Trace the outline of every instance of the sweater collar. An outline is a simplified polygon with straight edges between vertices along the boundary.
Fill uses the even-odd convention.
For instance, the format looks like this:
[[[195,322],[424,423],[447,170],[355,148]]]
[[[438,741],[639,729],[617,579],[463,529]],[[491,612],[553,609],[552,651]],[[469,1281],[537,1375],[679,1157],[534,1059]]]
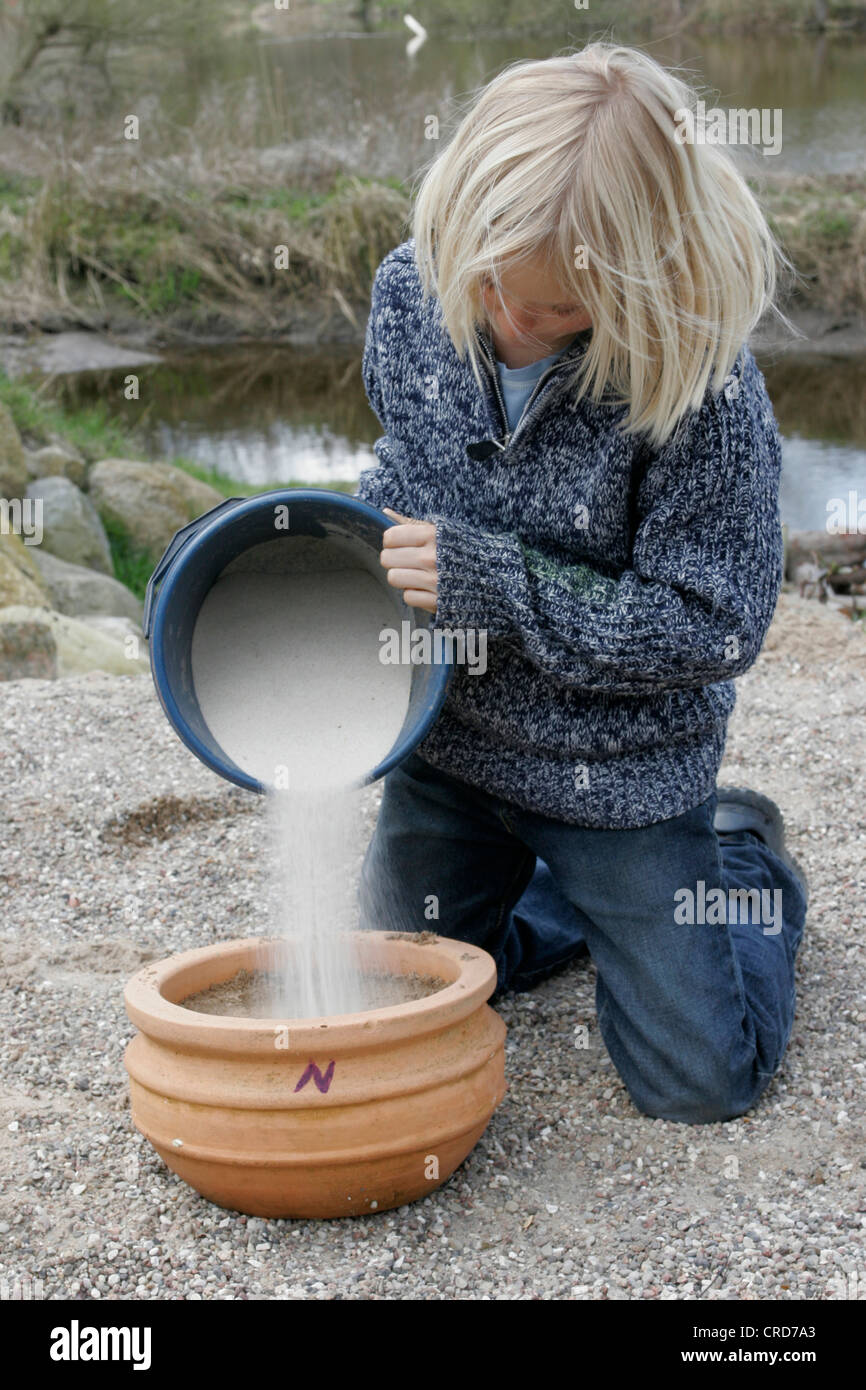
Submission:
[[[576,362],[584,353],[592,336],[592,327],[579,332],[572,341],[560,355],[555,363],[550,366],[547,370],[551,372],[559,371],[563,366]],[[485,350],[485,356],[492,368],[496,360],[495,346],[491,335],[482,327],[476,325],[476,338]]]

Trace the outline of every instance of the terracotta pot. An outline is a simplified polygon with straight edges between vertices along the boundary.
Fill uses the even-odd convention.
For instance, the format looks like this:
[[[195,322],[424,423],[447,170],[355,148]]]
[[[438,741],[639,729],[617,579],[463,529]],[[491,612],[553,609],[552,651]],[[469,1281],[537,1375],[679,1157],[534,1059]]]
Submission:
[[[504,1023],[486,1003],[496,984],[496,964],[485,951],[430,934],[355,933],[362,969],[438,976],[448,982],[444,989],[423,999],[354,1014],[286,1022],[200,1014],[182,1007],[182,1000],[245,969],[262,967],[263,938],[230,941],[144,966],[128,983],[124,997],[129,1017],[140,1031],[125,1050],[134,1122],[171,1169],[216,1205],[259,1216],[323,1218],[383,1211],[417,1199],[444,1183],[475,1145],[504,1094]],[[272,952],[285,951],[285,943],[267,942]]]

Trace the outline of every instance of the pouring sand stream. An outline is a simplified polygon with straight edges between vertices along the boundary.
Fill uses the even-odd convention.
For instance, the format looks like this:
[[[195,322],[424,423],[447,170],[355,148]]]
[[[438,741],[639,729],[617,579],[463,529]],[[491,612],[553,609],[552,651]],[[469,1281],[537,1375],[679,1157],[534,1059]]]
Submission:
[[[256,996],[269,1017],[306,1018],[363,1011],[377,998],[343,935],[357,927],[357,880],[362,854],[359,798],[362,779],[386,756],[401,730],[409,701],[411,666],[381,662],[380,632],[398,622],[397,600],[369,570],[369,561],[344,543],[299,537],[256,545],[231,564],[208,593],[197,619],[190,654],[196,694],[206,723],[227,755],[266,787],[268,804],[262,852],[270,859],[269,936],[287,942],[286,968],[261,975]]]

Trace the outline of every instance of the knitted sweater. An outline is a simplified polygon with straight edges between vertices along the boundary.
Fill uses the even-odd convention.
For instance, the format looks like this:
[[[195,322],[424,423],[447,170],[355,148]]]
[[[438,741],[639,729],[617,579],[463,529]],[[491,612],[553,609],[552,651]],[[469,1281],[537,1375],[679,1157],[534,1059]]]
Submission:
[[[657,450],[619,428],[627,409],[611,401],[573,403],[572,369],[586,348],[589,332],[578,336],[540,381],[513,435],[509,434],[496,383],[492,342],[479,332],[491,374],[482,395],[468,361],[461,362],[443,325],[437,299],[423,301],[411,238],[385,257],[375,275],[362,369],[367,394],[386,434],[374,444],[378,464],[361,475],[360,498],[437,525],[437,628],[487,630],[487,671],[482,675],[458,664],[438,721],[416,750],[429,763],[512,804],[574,825],[615,828],[643,826],[678,815],[704,801],[714,789],[735,697],[732,679],[754,663],[773,615],[782,576],[782,542],[778,503],[781,445],[763,378],[745,345],[724,388],[682,419],[673,437]]]

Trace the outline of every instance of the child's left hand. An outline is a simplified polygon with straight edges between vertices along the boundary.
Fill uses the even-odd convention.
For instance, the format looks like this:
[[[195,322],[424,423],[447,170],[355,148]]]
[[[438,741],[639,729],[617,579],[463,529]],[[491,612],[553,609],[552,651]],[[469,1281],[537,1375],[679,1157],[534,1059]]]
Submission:
[[[388,583],[403,590],[403,597],[406,604],[435,614],[437,605],[436,528],[434,524],[406,517],[389,508],[383,508],[384,513],[401,524],[390,527],[384,532],[380,562],[388,569]]]

